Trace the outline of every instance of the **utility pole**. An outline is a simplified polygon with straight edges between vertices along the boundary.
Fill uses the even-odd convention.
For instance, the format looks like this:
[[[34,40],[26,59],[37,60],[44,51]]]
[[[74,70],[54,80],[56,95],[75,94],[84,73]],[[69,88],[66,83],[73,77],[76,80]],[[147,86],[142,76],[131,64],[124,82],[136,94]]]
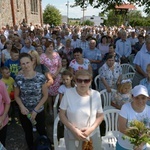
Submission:
[[[83,15],[82,22],[83,24],[85,20],[85,14],[86,8],[87,7],[83,6],[81,11],[83,11]]]
[[[67,7],[67,24],[69,24],[69,1],[68,0],[66,5]]]

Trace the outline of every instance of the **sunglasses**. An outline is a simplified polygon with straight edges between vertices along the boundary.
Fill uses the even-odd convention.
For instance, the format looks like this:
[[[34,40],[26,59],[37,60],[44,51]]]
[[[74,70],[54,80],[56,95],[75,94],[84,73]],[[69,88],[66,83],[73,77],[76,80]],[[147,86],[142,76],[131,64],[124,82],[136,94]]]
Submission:
[[[84,82],[86,84],[90,82],[92,80],[90,79],[76,79],[77,83],[81,83]]]

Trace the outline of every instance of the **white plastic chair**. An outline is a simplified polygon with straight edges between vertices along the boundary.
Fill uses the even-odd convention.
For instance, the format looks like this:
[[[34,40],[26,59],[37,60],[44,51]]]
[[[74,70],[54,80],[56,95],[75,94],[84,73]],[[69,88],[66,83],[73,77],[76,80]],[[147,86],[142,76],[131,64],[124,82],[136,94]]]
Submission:
[[[122,74],[125,74],[131,72],[135,72],[135,70],[133,66],[127,63],[123,63],[125,64],[121,64],[122,70]]]
[[[57,114],[58,110],[58,103],[59,99],[59,95],[58,93],[55,99],[54,106],[53,104],[54,117],[54,121],[56,119],[58,112]]]
[[[135,74],[136,73],[130,72],[128,73],[127,73],[123,75],[123,79],[130,79],[132,81]]]
[[[97,91],[100,91],[100,86],[101,82],[100,75],[97,75],[94,79],[94,81],[95,87]]]
[[[118,126],[118,121],[119,111],[121,110],[115,109],[111,109],[104,111],[104,120],[106,125],[105,136],[103,136],[101,137],[102,141],[102,148],[106,150],[114,150],[116,149],[116,145],[117,139],[119,135]]]
[[[54,122],[53,138],[54,144],[54,150],[66,150],[65,142],[64,138],[60,138],[58,142],[58,139],[57,134],[58,124],[60,120],[58,114]]]
[[[103,110],[105,110],[114,108],[116,107],[111,106],[111,103],[112,97],[116,92],[116,90],[115,89],[111,89],[111,92],[110,93],[106,91],[108,90],[105,89],[101,91],[100,90],[101,102],[102,100]]]
[[[134,54],[130,54],[132,55],[128,56],[129,63],[134,67],[136,65],[133,63],[135,56]]]

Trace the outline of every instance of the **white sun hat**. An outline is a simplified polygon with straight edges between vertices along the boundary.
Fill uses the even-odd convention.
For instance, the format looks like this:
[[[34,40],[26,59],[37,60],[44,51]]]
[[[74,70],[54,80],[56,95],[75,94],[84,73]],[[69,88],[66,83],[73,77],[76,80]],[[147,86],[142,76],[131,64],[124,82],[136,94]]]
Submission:
[[[139,85],[135,86],[132,90],[132,94],[135,98],[136,97],[140,95],[146,95],[144,96],[149,97],[148,91],[146,87],[142,85]]]

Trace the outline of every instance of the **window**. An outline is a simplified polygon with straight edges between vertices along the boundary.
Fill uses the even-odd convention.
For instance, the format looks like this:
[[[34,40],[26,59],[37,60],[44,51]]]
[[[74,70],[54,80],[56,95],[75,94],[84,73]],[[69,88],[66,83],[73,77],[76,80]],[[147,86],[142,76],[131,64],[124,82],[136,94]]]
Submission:
[[[17,12],[19,9],[19,4],[18,0],[16,0],[16,2]]]
[[[38,0],[33,0],[29,1],[31,2],[31,13],[34,14],[38,14]]]

